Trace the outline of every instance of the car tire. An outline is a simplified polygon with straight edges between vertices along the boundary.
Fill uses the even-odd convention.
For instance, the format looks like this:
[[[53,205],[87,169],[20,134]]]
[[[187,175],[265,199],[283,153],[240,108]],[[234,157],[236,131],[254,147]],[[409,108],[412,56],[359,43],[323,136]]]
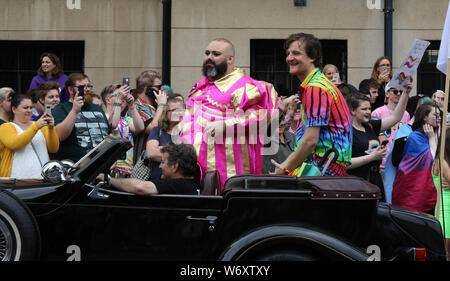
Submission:
[[[12,261],[35,260],[37,259],[40,252],[40,236],[36,221],[27,206],[18,198],[9,192],[5,190],[0,189],[0,261]]]

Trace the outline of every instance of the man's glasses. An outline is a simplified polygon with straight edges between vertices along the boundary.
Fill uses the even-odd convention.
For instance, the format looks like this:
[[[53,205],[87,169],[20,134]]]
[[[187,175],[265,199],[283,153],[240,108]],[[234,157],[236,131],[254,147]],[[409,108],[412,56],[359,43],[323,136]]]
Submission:
[[[382,64],[378,66],[382,67],[389,67],[392,65],[388,64]]]
[[[185,112],[185,109],[170,109],[172,110],[167,110],[167,112],[170,112],[183,113]]]
[[[162,86],[163,85],[152,85],[152,88],[154,88],[158,90],[161,90]]]

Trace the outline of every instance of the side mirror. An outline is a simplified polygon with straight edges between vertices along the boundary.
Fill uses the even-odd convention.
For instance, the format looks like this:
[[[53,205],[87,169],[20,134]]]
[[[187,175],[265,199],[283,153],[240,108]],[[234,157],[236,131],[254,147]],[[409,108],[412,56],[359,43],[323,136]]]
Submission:
[[[48,162],[42,167],[41,174],[44,180],[48,182],[55,183],[59,183],[64,182],[66,181],[68,177],[68,173],[66,168],[64,168],[64,164],[59,161],[53,160]]]

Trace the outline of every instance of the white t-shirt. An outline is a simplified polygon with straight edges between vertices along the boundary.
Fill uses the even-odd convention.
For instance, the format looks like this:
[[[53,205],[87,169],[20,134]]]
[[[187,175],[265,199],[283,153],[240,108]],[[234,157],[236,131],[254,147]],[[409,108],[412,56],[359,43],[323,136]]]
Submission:
[[[42,179],[41,172],[42,166],[49,161],[49,159],[46,142],[45,138],[42,132],[38,130],[31,142],[26,145],[22,150],[16,151],[14,153],[12,164],[10,177],[24,179]],[[25,131],[15,123],[11,122],[16,128],[18,136]]]

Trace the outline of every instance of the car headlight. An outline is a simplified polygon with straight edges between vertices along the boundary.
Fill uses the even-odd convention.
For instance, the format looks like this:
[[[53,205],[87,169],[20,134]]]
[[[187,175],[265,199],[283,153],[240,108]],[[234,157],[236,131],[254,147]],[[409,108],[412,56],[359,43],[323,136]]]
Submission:
[[[67,170],[61,162],[56,160],[53,160],[48,162],[42,167],[41,174],[44,180],[49,182],[56,183],[60,183],[66,181],[68,173]]]

